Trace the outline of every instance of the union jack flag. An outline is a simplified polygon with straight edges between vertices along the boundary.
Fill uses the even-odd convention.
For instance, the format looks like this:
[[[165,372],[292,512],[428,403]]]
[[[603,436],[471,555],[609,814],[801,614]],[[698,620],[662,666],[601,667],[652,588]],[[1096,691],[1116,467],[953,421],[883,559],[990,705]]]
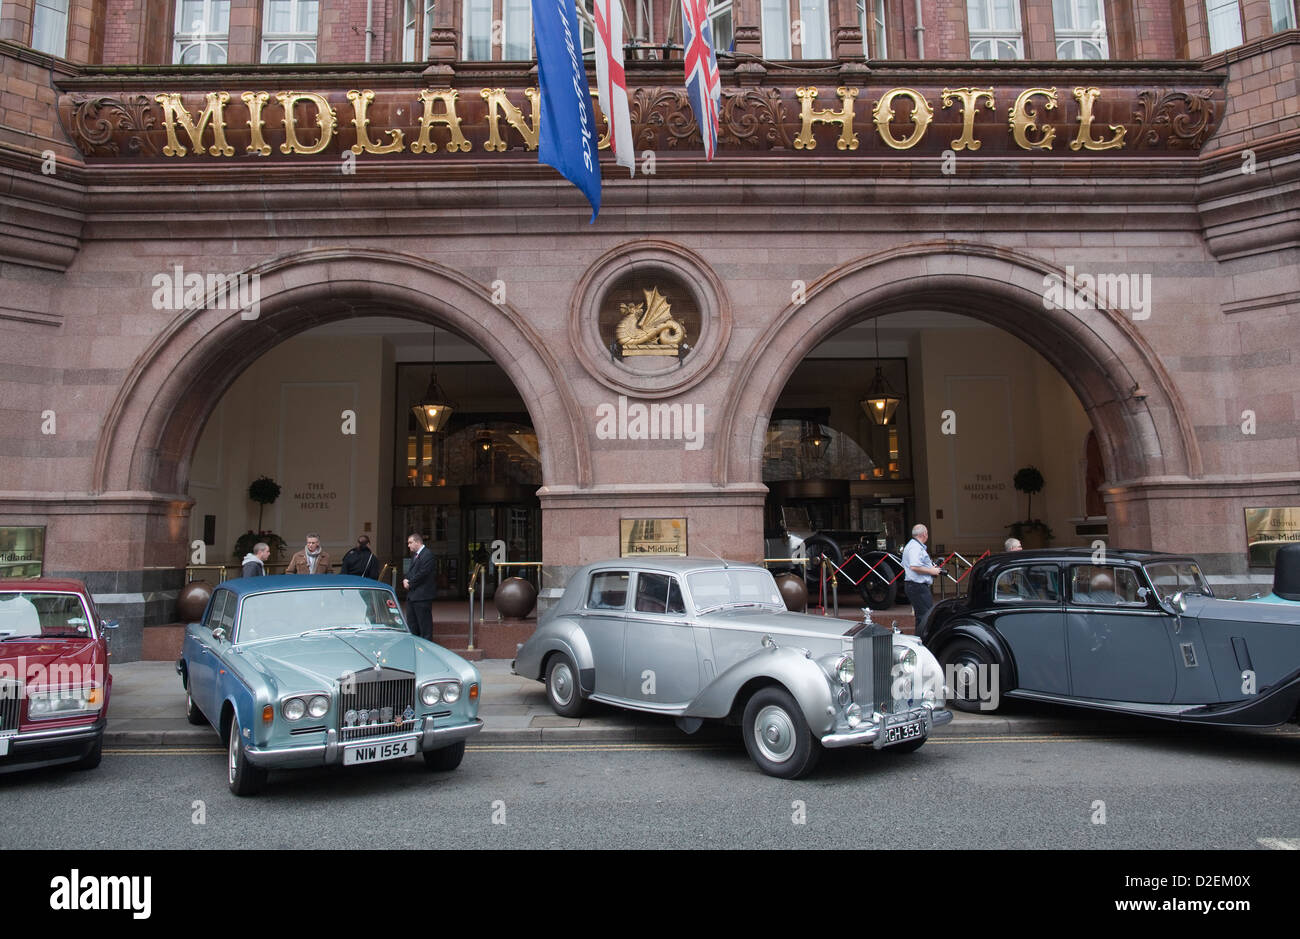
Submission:
[[[709,0],[682,0],[685,55],[686,86],[703,140],[706,160],[712,161],[716,152],[721,92],[720,80],[708,14]]]

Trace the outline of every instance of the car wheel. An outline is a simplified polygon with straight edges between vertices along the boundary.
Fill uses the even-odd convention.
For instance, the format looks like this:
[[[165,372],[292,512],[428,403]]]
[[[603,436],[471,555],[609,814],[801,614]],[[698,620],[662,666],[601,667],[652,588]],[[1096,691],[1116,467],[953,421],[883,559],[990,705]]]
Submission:
[[[201,726],[207,724],[207,719],[194,703],[188,688],[186,693],[185,714],[188,723],[192,725]]]
[[[89,752],[74,764],[74,767],[79,770],[90,770],[99,766],[102,760],[102,736],[97,739]]]
[[[557,654],[550,661],[547,668],[546,687],[548,699],[553,710],[561,716],[573,718],[579,717],[585,710],[586,703],[582,696],[578,680],[578,673],[572,661],[565,654]]]
[[[804,541],[803,545],[806,557],[813,560],[823,555],[831,562],[838,566],[843,562],[843,553],[835,542],[825,536],[815,535]],[[820,588],[820,565],[811,562],[802,566],[805,572],[805,580],[810,596],[816,596]],[[831,572],[828,568],[827,573],[828,591]]]
[[[462,762],[466,746],[464,740],[449,746],[423,753],[424,760],[427,768],[436,771],[451,771],[456,769]]]
[[[764,773],[781,778],[793,779],[805,776],[815,767],[821,751],[820,743],[815,741],[799,707],[792,696],[782,688],[769,686],[758,691],[747,701],[742,725],[746,747],[751,757]]]
[[[928,737],[921,737],[890,746],[882,748],[890,753],[905,754],[914,752],[927,742]]]
[[[251,796],[257,794],[264,787],[268,774],[267,770],[253,765],[248,759],[243,743],[238,718],[234,717],[231,724],[228,746],[228,781],[231,792],[238,796]]]
[[[945,675],[952,683],[952,705],[961,711],[991,713],[997,709],[993,706],[983,706],[978,694],[980,669],[997,668],[988,652],[978,643],[969,639],[957,639],[944,647],[940,659]]]
[[[891,608],[894,604],[897,588],[897,582],[886,583],[874,575],[878,573],[887,580],[893,578],[898,572],[888,560],[882,562],[875,569],[875,573],[869,574],[862,581],[859,586],[859,592],[864,603],[873,610],[881,611]]]

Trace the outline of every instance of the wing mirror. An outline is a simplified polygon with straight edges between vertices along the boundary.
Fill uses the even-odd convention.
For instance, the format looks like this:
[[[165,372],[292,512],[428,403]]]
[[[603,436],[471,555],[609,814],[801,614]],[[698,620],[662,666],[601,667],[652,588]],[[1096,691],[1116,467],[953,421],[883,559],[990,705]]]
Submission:
[[[1180,615],[1186,612],[1187,607],[1186,596],[1182,591],[1177,591],[1169,600],[1171,607]]]
[[[225,640],[227,636],[226,630],[222,627],[217,627],[213,629],[212,634],[213,638],[217,640]]]

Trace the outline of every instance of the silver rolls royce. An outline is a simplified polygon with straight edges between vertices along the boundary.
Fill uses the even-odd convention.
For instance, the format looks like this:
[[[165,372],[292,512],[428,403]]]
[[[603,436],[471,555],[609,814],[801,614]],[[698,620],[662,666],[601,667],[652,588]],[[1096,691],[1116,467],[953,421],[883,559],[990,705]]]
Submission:
[[[953,719],[946,707],[943,674],[934,656],[916,639],[871,623],[866,610],[860,623],[787,611],[772,575],[760,566],[695,558],[625,558],[586,565],[572,577],[559,601],[542,616],[535,634],[520,648],[512,667],[516,674],[545,682],[549,703],[560,716],[580,717],[588,700],[673,717],[684,731],[692,734],[707,719],[740,724],[749,754],[765,773],[786,778],[800,778],[814,769],[822,748],[866,745],[896,753],[916,751],[936,727]]]

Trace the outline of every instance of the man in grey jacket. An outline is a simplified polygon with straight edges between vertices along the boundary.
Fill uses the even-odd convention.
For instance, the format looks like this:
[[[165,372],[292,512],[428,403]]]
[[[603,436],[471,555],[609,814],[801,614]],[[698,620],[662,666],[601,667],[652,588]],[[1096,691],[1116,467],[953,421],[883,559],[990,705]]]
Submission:
[[[247,577],[265,575],[264,565],[270,554],[269,544],[259,542],[255,544],[252,551],[243,558],[242,576]]]

